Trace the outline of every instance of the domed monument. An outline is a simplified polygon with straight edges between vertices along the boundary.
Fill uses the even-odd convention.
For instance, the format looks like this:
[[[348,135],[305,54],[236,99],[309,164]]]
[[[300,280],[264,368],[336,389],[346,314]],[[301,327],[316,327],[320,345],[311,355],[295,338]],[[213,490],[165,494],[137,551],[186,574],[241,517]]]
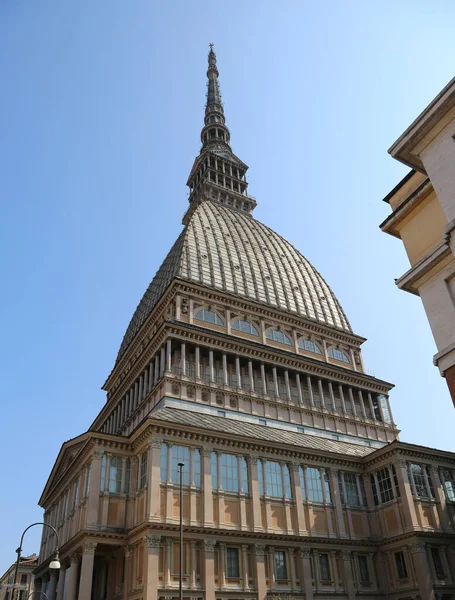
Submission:
[[[233,153],[220,95],[216,54],[211,46],[208,58],[208,88],[201,150],[189,175],[189,206],[183,220],[184,227],[143,296],[127,328],[113,369],[104,386],[108,399],[88,431],[63,444],[40,500],[47,521],[59,531],[61,572],[48,569],[57,541],[44,530],[36,586],[52,600],[170,600],[179,598],[179,582],[182,575],[182,597],[189,600],[262,600],[286,596],[290,599],[455,599],[455,454],[399,442],[388,398],[393,385],[365,373],[361,353],[362,337],[354,333],[333,291],[309,261],[287,241],[252,216],[257,201],[248,194],[247,166]],[[183,545],[179,539],[181,513],[183,521]]]

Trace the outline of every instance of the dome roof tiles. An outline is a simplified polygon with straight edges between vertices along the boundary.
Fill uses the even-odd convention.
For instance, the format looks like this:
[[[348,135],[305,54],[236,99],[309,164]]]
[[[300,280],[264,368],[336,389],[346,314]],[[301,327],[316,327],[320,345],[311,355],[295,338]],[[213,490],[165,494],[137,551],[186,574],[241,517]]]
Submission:
[[[176,277],[218,290],[223,291],[279,309],[287,311],[348,332],[352,332],[350,325],[337,299],[322,277],[309,261],[288,242],[269,228],[248,215],[215,202],[204,201],[194,211],[188,223],[173,246],[144,295],[127,329],[118,354],[119,359],[172,280]]]

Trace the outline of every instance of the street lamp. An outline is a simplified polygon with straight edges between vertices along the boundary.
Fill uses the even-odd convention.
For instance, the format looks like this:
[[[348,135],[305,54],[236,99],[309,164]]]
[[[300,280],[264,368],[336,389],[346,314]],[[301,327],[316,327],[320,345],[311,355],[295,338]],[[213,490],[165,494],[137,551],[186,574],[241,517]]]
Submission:
[[[183,501],[183,473],[184,463],[178,463],[179,471],[179,486],[180,508],[180,533],[179,531],[180,542],[179,579],[179,600],[182,600],[183,596],[182,578],[183,570]]]
[[[49,567],[51,569],[60,569],[59,553],[58,549],[59,545],[59,541],[58,534],[55,528],[47,523],[41,522],[36,522],[27,527],[23,532],[21,538],[19,547],[16,549],[17,557],[14,576],[14,583],[16,583],[19,567],[22,549],[22,545],[25,534],[31,527],[38,525],[42,525],[51,528],[55,534],[57,541],[57,543],[54,556],[50,562]],[[15,594],[15,588],[13,588],[13,592],[11,600],[14,600]]]

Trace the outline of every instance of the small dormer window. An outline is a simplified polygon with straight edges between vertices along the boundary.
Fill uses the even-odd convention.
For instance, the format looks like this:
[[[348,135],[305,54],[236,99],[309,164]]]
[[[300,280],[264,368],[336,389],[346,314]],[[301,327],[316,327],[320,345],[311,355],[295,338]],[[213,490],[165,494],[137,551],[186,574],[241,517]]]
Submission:
[[[346,353],[338,349],[334,348],[330,348],[328,352],[328,356],[336,360],[350,364],[350,360]]]
[[[259,333],[256,327],[250,323],[246,321],[238,319],[237,319],[233,322],[232,326],[232,330],[241,331],[239,332],[245,333],[256,336],[259,336]]]
[[[224,326],[224,322],[220,316],[215,312],[204,309],[201,309],[196,312],[195,316],[195,320],[202,321],[220,326]]]
[[[317,344],[310,340],[306,339],[301,339],[299,342],[298,347],[303,350],[317,354],[321,355],[322,354],[321,350]]]
[[[283,332],[279,330],[271,329],[267,331],[267,336],[266,334],[267,339],[280,343],[287,345],[291,345],[291,341],[289,337]]]

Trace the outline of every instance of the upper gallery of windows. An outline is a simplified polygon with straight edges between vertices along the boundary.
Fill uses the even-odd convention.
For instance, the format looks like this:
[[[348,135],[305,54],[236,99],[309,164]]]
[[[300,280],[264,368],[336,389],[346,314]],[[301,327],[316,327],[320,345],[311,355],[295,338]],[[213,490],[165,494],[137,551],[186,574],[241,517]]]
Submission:
[[[199,449],[185,446],[163,443],[161,449],[161,459],[160,478],[162,483],[170,483],[179,484],[180,480],[180,474],[178,464],[183,462],[183,486],[190,486],[201,487],[201,457]]]
[[[333,359],[350,365],[351,361],[349,357],[348,357],[346,353],[339,349],[335,348],[330,348],[328,351],[328,356]]]
[[[364,485],[363,477],[357,474],[345,472],[340,472],[338,476],[340,495],[342,504],[352,507],[358,507],[367,506],[366,492]]]
[[[310,501],[316,503],[331,503],[332,501],[328,474],[326,469],[320,468],[300,466],[299,470],[301,490],[302,490],[302,497],[304,501]]]
[[[290,339],[283,331],[275,329],[269,329],[266,334],[266,338],[271,341],[280,343],[286,345],[291,345],[291,341]]]
[[[249,494],[248,468],[246,458],[242,456],[217,452],[211,452],[212,489],[217,490],[222,490],[228,492]]]
[[[455,502],[455,470],[450,470],[446,468],[440,468],[440,475],[441,481],[447,500],[451,502]]]
[[[232,330],[236,331],[240,331],[242,333],[246,333],[250,335],[259,336],[259,332],[257,328],[253,324],[248,321],[243,320],[239,319],[235,319],[232,324]]]
[[[210,324],[220,326],[224,326],[224,321],[216,312],[205,309],[200,309],[196,311],[194,318],[198,321],[206,322]]]
[[[410,481],[412,494],[417,497],[426,499],[435,498],[435,493],[428,465],[424,465],[412,463],[407,463],[408,475]]]
[[[275,461],[263,460],[258,460],[257,470],[260,495],[264,495],[276,498],[292,498],[292,492],[290,472],[288,464]]]
[[[321,355],[322,354],[321,350],[317,344],[311,340],[303,338],[299,340],[298,347],[303,350],[317,354]]]
[[[129,458],[118,456],[106,456],[106,454],[102,456],[101,471],[101,479],[100,488],[102,492],[108,492],[111,494],[129,494],[130,472],[130,462]]]

